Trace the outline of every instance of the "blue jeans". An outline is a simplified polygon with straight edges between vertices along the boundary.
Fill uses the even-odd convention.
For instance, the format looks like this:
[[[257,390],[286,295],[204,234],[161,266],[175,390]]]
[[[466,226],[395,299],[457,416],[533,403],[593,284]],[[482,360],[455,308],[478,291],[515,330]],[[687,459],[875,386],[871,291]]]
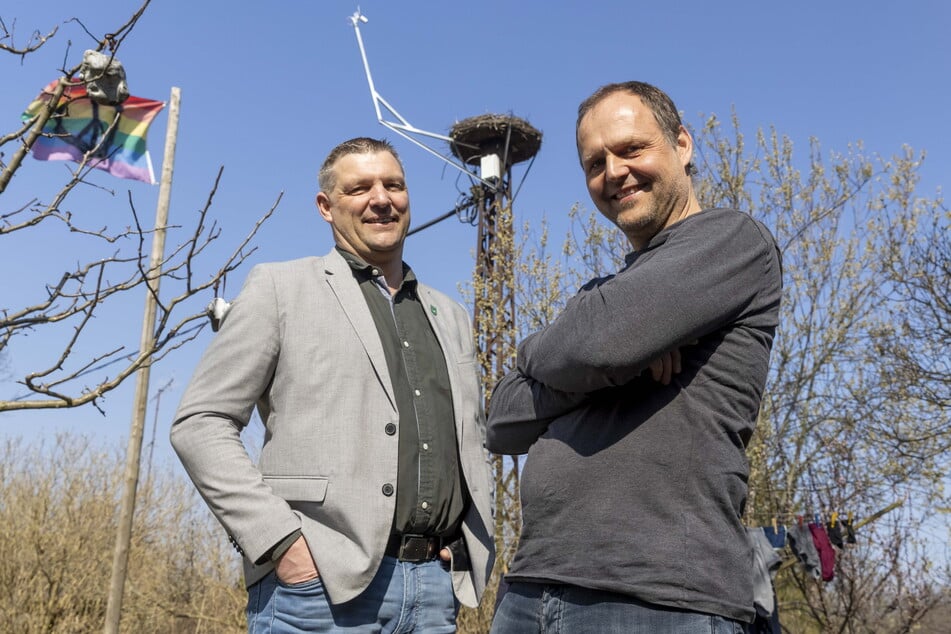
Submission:
[[[646,603],[625,595],[583,588],[577,586],[512,582],[500,603],[493,621],[491,634],[739,634],[747,632],[745,624],[719,616],[684,611]]]
[[[456,618],[459,607],[453,593],[448,564],[437,560],[416,564],[399,561],[391,557],[384,557],[379,570],[368,588],[353,600],[337,605],[330,604],[320,579],[292,585],[281,584],[273,571],[249,588],[247,616],[249,634],[292,634],[337,632],[398,634],[416,632],[427,634],[452,633],[456,631]]]

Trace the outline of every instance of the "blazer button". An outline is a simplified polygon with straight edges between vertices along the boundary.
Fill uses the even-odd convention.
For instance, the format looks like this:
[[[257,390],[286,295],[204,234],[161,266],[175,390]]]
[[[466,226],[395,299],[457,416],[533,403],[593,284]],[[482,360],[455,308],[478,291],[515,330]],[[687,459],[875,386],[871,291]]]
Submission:
[[[391,436],[395,434],[397,429],[396,425],[392,423],[387,423],[384,429],[386,434]]]
[[[382,492],[386,497],[392,496],[394,492],[394,488],[392,484],[387,483],[382,486]]]

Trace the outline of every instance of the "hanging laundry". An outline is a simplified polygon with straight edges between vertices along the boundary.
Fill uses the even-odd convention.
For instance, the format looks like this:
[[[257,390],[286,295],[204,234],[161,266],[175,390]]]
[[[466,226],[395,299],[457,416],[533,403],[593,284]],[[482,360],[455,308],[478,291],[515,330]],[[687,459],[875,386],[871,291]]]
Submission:
[[[808,527],[804,525],[801,520],[787,529],[787,537],[790,547],[807,573],[812,576],[817,580],[821,578],[821,563],[819,558],[819,554],[815,546],[812,534]]]
[[[850,511],[846,521],[844,524],[845,532],[845,543],[848,545],[854,545],[857,543],[853,526],[853,515]]]
[[[832,545],[841,550],[845,547],[843,539],[842,526],[838,518],[838,513],[834,512],[826,526],[826,530],[830,541]]]
[[[768,526],[763,526],[762,530],[774,549],[781,549],[785,547],[786,543],[786,526],[778,524],[774,520],[773,524]]]
[[[829,537],[821,523],[812,522],[808,524],[808,528],[812,536],[813,542],[819,557],[820,564],[821,578],[825,581],[830,581],[834,578],[835,554]]]
[[[757,614],[768,617],[775,609],[774,591],[772,582],[782,562],[781,558],[761,528],[747,527],[746,531],[748,539],[753,550],[754,560],[753,578],[754,604]]]

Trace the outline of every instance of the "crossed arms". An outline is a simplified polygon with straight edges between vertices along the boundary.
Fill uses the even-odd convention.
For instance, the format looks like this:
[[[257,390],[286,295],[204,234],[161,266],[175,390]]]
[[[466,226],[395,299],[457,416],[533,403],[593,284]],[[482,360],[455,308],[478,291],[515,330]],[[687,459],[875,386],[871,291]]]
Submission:
[[[734,212],[736,218],[698,215],[687,225],[671,232],[632,259],[617,275],[591,281],[579,292],[551,324],[523,340],[518,348],[516,369],[501,380],[492,395],[488,415],[487,446],[490,451],[507,454],[525,454],[533,442],[544,433],[552,420],[577,408],[598,393],[606,394],[613,389],[655,389],[640,376],[649,368],[654,379],[662,382],[680,368],[680,349],[743,320],[764,288],[775,293],[778,304],[779,268],[774,242],[750,218]]]

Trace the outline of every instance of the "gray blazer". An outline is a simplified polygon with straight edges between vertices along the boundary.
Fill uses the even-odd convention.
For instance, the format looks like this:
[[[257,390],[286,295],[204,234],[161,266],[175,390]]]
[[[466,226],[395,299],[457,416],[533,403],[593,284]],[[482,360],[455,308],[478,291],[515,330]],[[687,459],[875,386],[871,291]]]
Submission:
[[[219,331],[204,354],[184,394],[171,429],[171,443],[203,498],[244,555],[245,582],[249,587],[274,567],[265,557],[268,550],[298,528],[302,530],[331,601],[338,604],[354,598],[369,585],[381,561],[394,518],[396,496],[391,489],[397,482],[398,436],[385,434],[386,425],[400,423],[381,341],[363,295],[346,261],[334,250],[326,256],[254,266]],[[484,416],[470,319],[461,305],[419,283],[418,293],[447,360],[461,468],[471,500],[462,528],[472,570],[452,573],[455,593],[462,605],[476,606],[494,563],[488,458],[484,445]],[[256,404],[266,430],[258,465],[252,461],[239,436]]]

